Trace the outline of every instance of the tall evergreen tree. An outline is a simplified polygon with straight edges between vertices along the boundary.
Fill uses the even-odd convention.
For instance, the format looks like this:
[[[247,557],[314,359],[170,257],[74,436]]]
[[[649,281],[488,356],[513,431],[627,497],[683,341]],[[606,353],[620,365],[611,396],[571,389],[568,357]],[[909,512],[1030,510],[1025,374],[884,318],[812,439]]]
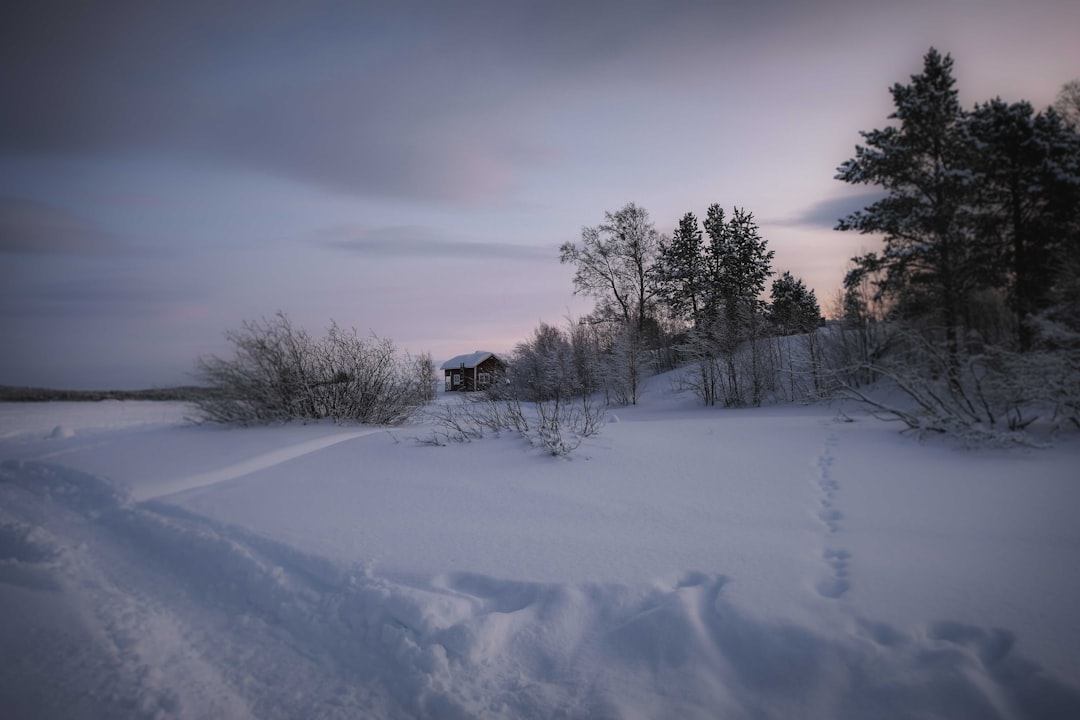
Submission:
[[[681,219],[670,240],[661,239],[657,258],[653,273],[658,295],[675,318],[697,325],[702,310],[705,278],[705,261],[703,251],[703,236],[697,217],[688,211]]]
[[[963,115],[952,74],[953,60],[931,48],[924,58],[923,74],[912,76],[909,85],[896,84],[890,89],[896,109],[888,118],[899,121],[899,125],[860,133],[866,142],[856,147],[856,156],[839,166],[836,178],[848,183],[876,185],[887,191],[887,197],[838,221],[837,229],[884,234],[885,247],[879,259],[885,274],[881,290],[895,298],[905,315],[935,317],[944,325],[949,356],[956,358],[958,328],[964,296],[980,284],[980,274],[990,260],[984,247],[970,235],[965,219],[965,206],[973,179],[967,168],[969,159],[962,135]]]
[[[997,99],[977,106],[963,125],[971,148],[971,165],[975,172],[977,193],[972,209],[974,224],[980,236],[995,239],[1001,260],[997,285],[1006,288],[1015,314],[1020,349],[1031,349],[1034,335],[1029,320],[1033,314],[1047,308],[1052,301],[1060,267],[1066,266],[1070,242],[1075,244],[1077,221],[1080,217],[1080,137],[1053,108],[1037,115],[1027,101],[1009,104]]]
[[[766,242],[761,236],[751,213],[736,207],[729,219],[725,220],[724,210],[716,203],[709,207],[704,225],[710,241],[706,249],[706,306],[715,312],[720,307],[733,321],[739,314],[760,308],[759,297],[764,290],[767,278],[772,274],[771,267],[774,251],[766,250]]]
[[[751,213],[739,208],[734,208],[730,219],[725,220],[724,210],[716,203],[708,208],[704,225],[710,240],[706,248],[706,265],[705,316],[720,327],[719,338],[726,361],[732,403],[740,404],[744,401],[740,394],[735,361],[736,350],[741,342],[750,340],[753,404],[760,404],[764,380],[760,375],[757,342],[759,319],[763,306],[760,296],[770,275],[774,252],[766,249],[766,242],[761,236]]]

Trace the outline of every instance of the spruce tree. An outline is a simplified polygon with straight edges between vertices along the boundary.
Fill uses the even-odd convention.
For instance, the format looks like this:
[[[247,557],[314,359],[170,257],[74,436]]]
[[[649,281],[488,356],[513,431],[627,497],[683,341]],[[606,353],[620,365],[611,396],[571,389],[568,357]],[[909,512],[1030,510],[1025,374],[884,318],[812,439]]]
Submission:
[[[742,341],[750,340],[753,404],[760,404],[765,379],[759,374],[759,359],[756,341],[763,304],[759,297],[764,290],[767,278],[772,274],[771,265],[774,252],[766,249],[766,242],[761,236],[750,212],[734,207],[731,218],[726,220],[724,211],[717,203],[708,208],[704,225],[709,241],[706,251],[706,268],[705,311],[710,320],[720,324],[719,338],[722,352],[726,359],[732,404],[742,404],[735,362],[736,349]]]
[[[656,263],[653,274],[658,295],[675,318],[696,325],[699,320],[703,305],[703,298],[705,265],[703,251],[702,233],[697,217],[688,211],[681,219],[670,240],[661,239]]]
[[[726,220],[723,209],[716,203],[708,208],[705,226],[710,241],[706,249],[707,283],[706,295],[713,309],[722,308],[731,320],[743,313],[760,309],[758,298],[764,290],[767,278],[772,274],[771,265],[774,251],[766,250],[766,242],[761,236],[751,213],[736,207],[730,219]]]

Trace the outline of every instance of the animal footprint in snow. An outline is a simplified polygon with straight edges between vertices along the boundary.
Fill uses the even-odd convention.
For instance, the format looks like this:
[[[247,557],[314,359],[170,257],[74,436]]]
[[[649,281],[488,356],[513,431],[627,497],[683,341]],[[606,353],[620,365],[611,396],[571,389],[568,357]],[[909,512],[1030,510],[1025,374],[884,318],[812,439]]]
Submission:
[[[829,532],[834,533],[839,530],[839,521],[843,519],[843,514],[838,510],[830,506],[826,506],[818,515],[819,519],[824,523]]]
[[[850,588],[850,582],[847,578],[835,577],[830,577],[819,581],[816,587],[818,593],[824,597],[832,599],[837,599],[846,593]]]
[[[839,598],[847,592],[851,586],[848,567],[851,555],[847,550],[827,548],[823,553],[822,558],[832,571],[832,575],[819,581],[816,586],[818,593],[824,597],[832,599]]]
[[[846,577],[848,573],[848,565],[851,555],[848,551],[842,550],[826,549],[823,554],[823,558],[828,565],[833,568],[835,574],[839,577]]]

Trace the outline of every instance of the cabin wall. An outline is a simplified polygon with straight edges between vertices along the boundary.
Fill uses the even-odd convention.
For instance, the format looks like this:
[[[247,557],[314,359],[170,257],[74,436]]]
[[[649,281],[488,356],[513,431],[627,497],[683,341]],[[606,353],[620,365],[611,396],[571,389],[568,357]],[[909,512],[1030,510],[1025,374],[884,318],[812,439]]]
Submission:
[[[487,359],[474,368],[456,368],[444,370],[444,387],[447,392],[482,390],[490,386],[497,376],[505,371],[505,364],[493,357]],[[455,375],[459,377],[455,383]]]

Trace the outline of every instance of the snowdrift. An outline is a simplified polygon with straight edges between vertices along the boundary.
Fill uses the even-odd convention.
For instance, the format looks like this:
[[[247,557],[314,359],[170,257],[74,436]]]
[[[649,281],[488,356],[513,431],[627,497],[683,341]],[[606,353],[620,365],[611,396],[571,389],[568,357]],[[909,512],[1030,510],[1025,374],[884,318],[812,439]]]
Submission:
[[[53,437],[45,421],[0,446],[0,642],[4,643],[0,703],[13,717],[502,718],[541,717],[654,718],[1021,718],[1080,717],[1076,670],[1077,531],[1060,506],[1075,501],[1075,444],[1041,454],[998,451],[980,454],[914,445],[872,419],[837,426],[826,409],[784,408],[741,413],[647,408],[617,412],[620,420],[575,460],[550,459],[509,437],[438,449],[370,430],[326,425],[245,430],[186,427],[170,423]],[[955,582],[940,581],[933,554]]]

